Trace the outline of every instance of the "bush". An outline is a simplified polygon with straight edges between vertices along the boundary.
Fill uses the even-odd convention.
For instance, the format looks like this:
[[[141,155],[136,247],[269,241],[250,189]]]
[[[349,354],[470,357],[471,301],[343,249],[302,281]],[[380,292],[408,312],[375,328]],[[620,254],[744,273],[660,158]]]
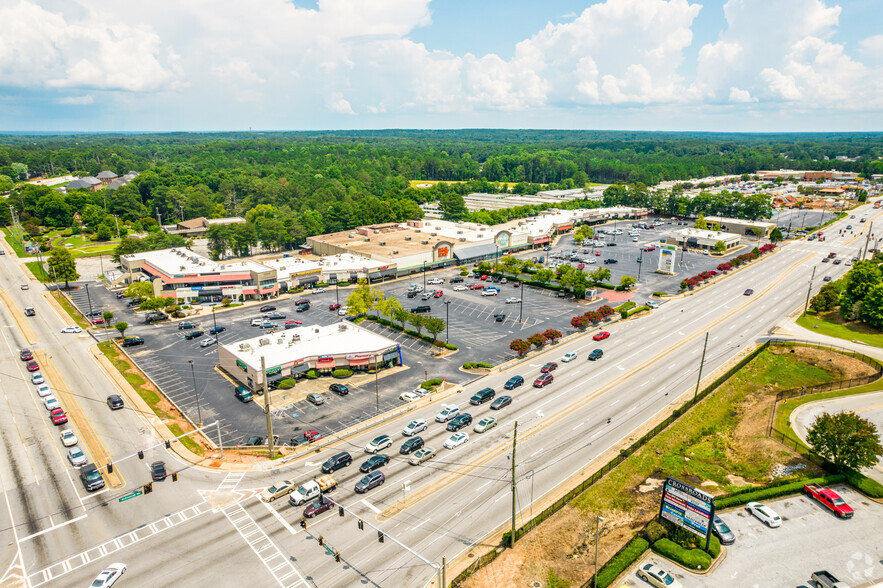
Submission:
[[[666,292],[658,291],[653,293],[653,296],[660,297],[668,296]]]
[[[436,344],[445,348],[449,350],[453,350],[455,351],[459,349],[456,345],[448,343],[443,343],[437,342]]]
[[[870,497],[875,498],[883,498],[883,485],[874,480],[867,477],[858,472],[851,470],[847,470],[844,475],[847,482],[853,487]]]
[[[443,378],[434,378],[423,382],[420,387],[427,390],[431,390],[439,386],[443,382]]]
[[[627,311],[637,306],[635,302],[631,301],[628,301],[614,308],[617,312]]]
[[[639,307],[638,307],[628,311],[626,311],[626,317],[630,316],[637,313],[645,310],[649,310],[649,306],[644,305]]]
[[[336,369],[332,372],[332,376],[336,378],[347,378],[353,375],[353,371],[349,369]]]
[[[663,538],[654,543],[652,547],[654,551],[692,570],[705,570],[710,567],[712,560],[711,556],[699,549],[685,549],[676,543],[666,538]]]
[[[463,369],[489,369],[493,367],[493,365],[489,363],[485,362],[468,362],[463,364]]]
[[[288,378],[279,381],[276,388],[286,390],[291,388],[295,386],[295,380]]]
[[[652,544],[659,540],[668,536],[668,532],[664,525],[656,520],[652,520],[647,525],[643,531],[643,534],[650,544]]]
[[[750,491],[742,491],[715,500],[716,509],[724,509],[745,504],[749,502],[767,500],[802,492],[804,484],[815,483],[825,486],[843,481],[847,478],[842,474],[837,474],[831,476],[793,481],[785,484],[778,484],[768,487],[756,488]]]
[[[319,372],[315,369],[310,369],[305,372],[305,377],[308,379],[317,379],[319,376]]]
[[[635,537],[618,553],[597,572],[597,586],[600,588],[607,588],[615,581],[617,577],[640,558],[646,551],[650,545],[647,540],[641,537]]]

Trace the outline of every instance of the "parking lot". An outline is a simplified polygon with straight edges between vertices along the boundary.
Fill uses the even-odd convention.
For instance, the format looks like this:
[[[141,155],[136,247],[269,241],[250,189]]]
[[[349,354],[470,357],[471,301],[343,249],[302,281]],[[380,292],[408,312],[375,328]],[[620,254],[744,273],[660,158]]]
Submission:
[[[742,508],[718,513],[736,536],[735,543],[727,547],[726,557],[711,574],[703,576],[690,573],[655,554],[644,557],[625,574],[622,585],[636,588],[650,586],[636,575],[637,569],[647,563],[656,564],[672,574],[685,588],[700,587],[741,586],[747,588],[810,586],[810,575],[815,571],[826,570],[848,585],[855,587],[883,578],[883,563],[880,556],[883,539],[879,531],[883,518],[883,505],[870,500],[847,486],[835,486],[834,490],[854,508],[854,518],[841,520],[817,502],[801,495],[765,503],[783,518],[781,527],[769,528]]]

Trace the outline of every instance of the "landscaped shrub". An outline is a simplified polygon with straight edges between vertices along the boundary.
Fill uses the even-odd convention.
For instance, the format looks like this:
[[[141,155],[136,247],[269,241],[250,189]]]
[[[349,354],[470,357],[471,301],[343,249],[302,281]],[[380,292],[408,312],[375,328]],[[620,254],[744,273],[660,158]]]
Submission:
[[[336,378],[345,378],[349,377],[353,375],[353,371],[349,369],[345,369],[336,369],[332,372],[332,376]]]
[[[667,296],[667,292],[657,291],[653,293],[653,296],[658,297],[662,297]]]
[[[447,343],[436,342],[436,344],[445,348],[449,350],[455,350],[453,351],[459,350],[457,346],[453,344]]]
[[[600,588],[608,588],[616,579],[620,574],[633,564],[646,552],[650,545],[647,540],[641,537],[635,537],[618,553],[597,572],[597,586]]]
[[[285,390],[294,387],[296,382],[293,379],[287,378],[282,380],[277,384],[277,388]]]
[[[667,538],[663,538],[654,543],[652,547],[654,551],[692,570],[705,570],[710,567],[712,560],[710,555],[699,549],[686,549]]]
[[[649,310],[649,306],[644,305],[627,311],[626,317],[633,315],[637,313],[645,310]]]
[[[844,475],[847,482],[858,490],[873,498],[883,498],[883,485],[874,480],[867,477],[858,472],[851,470],[847,470]]]
[[[433,378],[423,382],[420,387],[427,390],[431,390],[439,386],[443,382],[443,378]]]
[[[635,307],[636,307],[636,303],[632,301],[628,301],[616,307],[615,310],[619,312],[627,311]]]
[[[836,483],[843,482],[846,478],[842,473],[830,476],[811,479],[805,479],[791,482],[787,484],[781,484],[769,487],[763,487],[747,492],[742,491],[739,493],[715,499],[716,509],[724,509],[741,505],[754,501],[759,501],[768,500],[788,495],[800,493],[803,489],[804,484],[811,483],[816,483],[825,486]]]
[[[315,369],[310,369],[305,372],[305,377],[308,379],[317,379],[319,376],[319,372]]]
[[[643,531],[643,533],[648,542],[652,544],[659,540],[668,536],[668,532],[665,526],[657,520],[652,520],[647,525]]]
[[[463,364],[463,369],[490,369],[494,365],[486,362],[468,362]]]
[[[535,333],[527,338],[527,341],[536,348],[540,347],[546,343],[546,337],[541,333]]]
[[[548,329],[541,334],[548,339],[553,341],[553,342],[562,337],[562,333],[555,329]]]

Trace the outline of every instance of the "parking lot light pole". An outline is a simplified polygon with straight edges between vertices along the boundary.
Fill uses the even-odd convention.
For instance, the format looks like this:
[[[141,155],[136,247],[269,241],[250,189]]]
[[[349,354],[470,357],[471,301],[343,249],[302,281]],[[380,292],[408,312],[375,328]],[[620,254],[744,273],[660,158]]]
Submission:
[[[89,294],[88,283],[85,286],[86,293],[89,306],[89,311],[90,313],[89,320],[91,324],[93,310],[91,302],[91,298]]]
[[[595,547],[594,584],[594,588],[597,588],[598,568],[598,550],[600,530],[600,522],[604,522],[604,518],[596,514],[596,543]]]
[[[423,265],[423,286],[425,292],[426,286],[426,263],[424,260]]]
[[[449,305],[451,302],[450,300],[446,300],[444,303],[446,308],[446,320],[445,324],[446,332],[446,344],[449,343]]]
[[[375,415],[379,415],[379,392],[378,379],[379,375],[380,363],[379,358],[375,357],[375,396],[376,406],[375,411],[376,409]]]
[[[643,265],[642,260],[643,249],[639,247],[638,264],[638,276],[637,281],[640,281],[641,270]]]
[[[520,323],[522,322],[523,306],[523,301],[526,291],[526,286],[523,282],[520,289],[522,295],[519,299],[519,317],[518,322]]]
[[[201,428],[202,426],[201,412],[199,400],[199,396],[196,384],[194,365],[193,360],[188,360],[189,365],[190,363],[192,378],[197,405],[198,417],[198,427]]]
[[[219,341],[219,333],[217,330],[215,307],[212,307],[212,314],[214,330],[214,335],[217,341],[218,339]]]

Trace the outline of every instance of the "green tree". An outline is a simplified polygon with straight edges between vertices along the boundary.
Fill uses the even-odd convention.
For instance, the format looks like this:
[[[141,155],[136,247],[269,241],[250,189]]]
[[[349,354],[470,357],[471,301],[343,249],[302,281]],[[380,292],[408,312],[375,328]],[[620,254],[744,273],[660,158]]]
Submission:
[[[605,268],[598,268],[589,274],[590,279],[595,283],[602,283],[611,278],[611,273],[609,269]]]
[[[377,310],[389,319],[394,320],[396,310],[403,308],[401,303],[396,297],[386,297],[376,303]]]
[[[114,313],[110,311],[105,311],[102,313],[103,323],[105,333],[107,333],[107,329],[110,323],[114,316]]]
[[[622,276],[620,284],[623,290],[629,290],[635,285],[637,281],[635,277],[629,276]]]
[[[559,282],[560,284],[569,288],[573,294],[575,298],[580,299],[584,298],[586,288],[590,285],[588,277],[585,273],[579,270],[574,269],[560,278]]]
[[[583,224],[577,228],[574,234],[574,240],[581,242],[587,239],[593,238],[594,234],[594,230],[590,225]]]
[[[875,262],[868,260],[863,260],[855,263],[850,271],[846,274],[846,284],[844,292],[846,296],[853,302],[863,300],[869,291],[873,287],[881,282],[881,271],[879,267]]]
[[[700,214],[694,224],[694,228],[708,230],[708,225],[704,215]]]
[[[399,307],[392,309],[392,318],[400,323],[402,330],[404,330],[409,317],[411,313],[399,305]]]
[[[345,303],[351,315],[365,314],[374,307],[374,293],[369,285],[363,282],[348,296]]]
[[[408,314],[407,321],[410,324],[415,328],[418,334],[422,334],[422,330],[425,325],[425,320],[423,315],[421,314],[409,312]]]
[[[124,292],[125,296],[133,298],[138,297],[145,298],[153,296],[153,287],[150,281],[138,281],[127,286]]]
[[[152,296],[142,301],[139,307],[142,310],[159,310],[166,307],[168,302],[166,298],[161,296]]]
[[[834,308],[838,305],[840,298],[840,293],[835,285],[831,283],[827,283],[822,287],[817,295],[813,297],[810,303],[810,307],[817,312],[823,312],[828,311]]]
[[[128,328],[129,324],[126,322],[121,321],[114,324],[114,328],[119,332],[121,337],[124,337],[125,330]]]
[[[71,253],[66,249],[62,247],[57,247],[52,249],[47,262],[49,269],[49,273],[56,282],[65,281],[65,288],[68,288],[70,281],[76,281],[80,276],[77,271],[75,261]]]
[[[555,275],[553,270],[546,268],[544,268],[537,271],[534,276],[535,280],[543,284],[548,284],[552,279]]]
[[[542,333],[535,333],[527,338],[527,342],[534,346],[535,348],[539,348],[546,343],[547,339]]]
[[[439,199],[439,205],[445,220],[459,221],[469,214],[463,198],[460,194],[452,193],[445,193]]]
[[[110,240],[113,236],[113,232],[109,225],[105,223],[101,223],[98,227],[95,237],[97,241],[106,241]]]
[[[424,318],[423,325],[427,331],[433,338],[433,342],[435,342],[439,333],[441,333],[446,327],[446,322],[440,318],[429,316]]]
[[[783,240],[783,235],[780,229],[776,226],[770,234],[769,238],[771,242],[775,243],[779,242]]]
[[[726,244],[722,241],[717,241],[713,247],[714,252],[722,252],[726,251]]]
[[[883,284],[877,284],[870,289],[862,302],[861,311],[861,318],[866,324],[879,330],[883,330]]]
[[[813,451],[839,468],[847,468],[857,470],[875,465],[883,452],[876,426],[870,421],[850,412],[831,414],[825,412],[815,418],[807,433],[807,441]]]

